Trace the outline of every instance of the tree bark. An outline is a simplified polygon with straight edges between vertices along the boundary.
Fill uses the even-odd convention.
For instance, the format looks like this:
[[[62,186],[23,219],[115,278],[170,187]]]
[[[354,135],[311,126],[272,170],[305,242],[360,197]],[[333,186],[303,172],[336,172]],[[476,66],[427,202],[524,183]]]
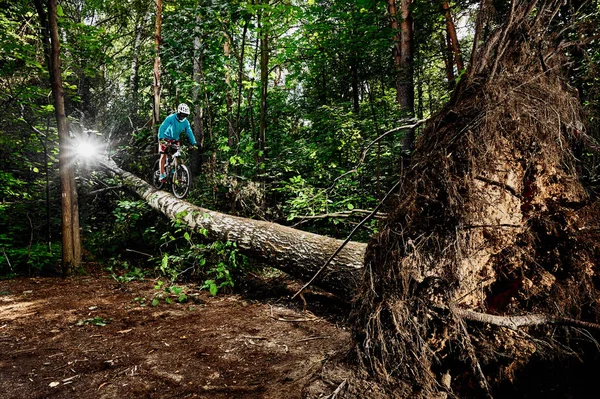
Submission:
[[[230,64],[231,60],[231,51],[232,41],[230,36],[225,32],[225,40],[223,49],[226,60],[224,64],[225,68],[226,102],[226,117],[228,124],[228,146],[232,149],[237,146],[238,141],[234,127],[233,114],[233,99],[231,81],[231,77],[232,73]]]
[[[454,63],[454,59],[450,41],[448,34],[444,35],[440,33],[440,44],[441,52],[443,56],[448,84],[449,89],[453,90],[455,86]]]
[[[265,169],[266,149],[267,110],[268,82],[269,46],[269,36],[265,24],[261,24],[260,47],[260,66],[261,86],[260,109],[260,114],[259,131],[256,145],[257,153],[256,157],[257,169],[262,181]]]
[[[390,24],[393,32],[395,32],[393,39],[393,46],[392,53],[396,70],[396,85],[397,95],[396,99],[399,105],[401,103],[401,98],[400,91],[401,93],[400,82],[400,71],[402,63],[401,54],[401,33],[399,29],[396,0],[388,0],[388,11],[390,15]]]
[[[401,54],[399,102],[403,110],[408,114],[412,116],[414,113],[414,94],[413,71],[413,63],[414,33],[412,12],[411,8],[412,4],[412,0],[401,0],[401,12],[402,20],[400,24],[401,34],[401,40],[400,44],[401,50]]]
[[[57,0],[49,0],[48,5],[48,24],[50,36],[50,60],[49,67],[59,139],[59,169],[61,189],[62,221],[62,245],[63,275],[70,275],[74,269],[81,265],[81,252],[79,226],[78,207],[75,181],[70,147],[68,122],[65,114],[64,97],[61,72],[59,37],[58,31]]]
[[[204,108],[201,99],[201,93],[203,85],[203,57],[204,57],[201,40],[201,32],[200,28],[201,22],[201,17],[199,14],[196,19],[196,23],[194,39],[194,53],[192,78],[195,84],[192,94],[192,102],[195,110],[193,120],[193,133],[201,151],[204,149],[205,141],[204,114]],[[199,175],[201,168],[201,156],[200,151],[194,151],[190,155],[189,164],[193,176]]]
[[[409,117],[414,116],[414,66],[413,61],[414,57],[413,53],[414,49],[414,32],[412,11],[411,8],[413,0],[401,0],[401,14],[402,20],[400,24],[401,33],[400,48],[400,71],[398,87],[398,100],[401,110]],[[405,131],[402,144],[405,151],[410,152],[413,150],[415,141],[415,131],[411,129]]]
[[[142,42],[143,33],[150,17],[150,13],[147,11],[141,11],[144,13],[139,18],[136,27],[136,35],[132,51],[132,55],[128,88],[128,93],[129,95],[136,105],[136,111],[137,109],[137,103],[139,80],[139,53]]]
[[[155,53],[154,70],[153,114],[152,123],[154,127],[158,126],[160,119],[160,93],[161,85],[160,77],[161,73],[160,56],[161,35],[162,21],[162,0],[156,0],[155,27]]]
[[[240,51],[240,55],[238,61],[238,69],[237,86],[238,90],[237,97],[237,104],[235,125],[235,129],[237,140],[239,143],[240,129],[240,119],[242,98],[243,78],[245,55],[248,27],[250,23],[250,18],[247,18],[245,22],[242,34],[242,38]]]
[[[309,281],[343,242],[339,240],[272,223],[227,215],[209,210],[178,199],[166,192],[157,190],[148,183],[132,174],[121,169],[113,161],[101,162],[102,166],[123,178],[123,184],[136,193],[154,209],[172,219],[179,218],[193,230],[206,232],[206,239],[235,242],[244,253],[301,280]],[[318,277],[313,284],[347,300],[351,299],[361,277],[363,260],[366,244],[355,242],[349,242]]]
[[[442,4],[442,8],[446,21],[446,29],[450,46],[454,55],[454,58],[456,62],[456,66],[459,74],[464,67],[460,45],[456,31],[455,25],[452,16],[450,7],[448,2],[444,1]]]

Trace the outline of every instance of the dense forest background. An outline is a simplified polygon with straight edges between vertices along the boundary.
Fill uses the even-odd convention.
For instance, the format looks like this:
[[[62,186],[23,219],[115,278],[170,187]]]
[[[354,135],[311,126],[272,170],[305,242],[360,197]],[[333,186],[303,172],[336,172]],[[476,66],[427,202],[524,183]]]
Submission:
[[[194,187],[187,199],[194,204],[236,215],[285,224],[343,239],[382,199],[399,178],[412,148],[412,135],[420,132],[398,127],[419,124],[444,106],[464,73],[472,48],[480,1],[308,0],[199,1],[126,1],[64,1],[57,8],[65,106],[73,148],[90,142],[101,149],[101,157],[110,157],[135,174],[148,178],[156,156],[156,126],[183,101],[192,106],[191,122],[201,149],[185,155],[194,175]],[[0,13],[0,99],[2,106],[0,129],[0,249],[0,277],[55,274],[61,271],[61,193],[58,170],[59,139],[39,12],[32,3],[18,0],[5,4]],[[197,275],[211,291],[234,284],[235,272],[253,264],[239,254],[233,242],[205,242],[157,214],[130,193],[114,178],[85,157],[74,156],[70,161],[75,168],[84,261],[103,262],[117,278],[132,279],[155,273],[174,279]],[[597,75],[600,50],[596,29],[600,3],[596,0],[565,5],[555,29],[564,31],[558,48],[568,56],[564,69],[587,114],[586,132],[597,138],[600,86]],[[590,193],[594,194],[597,154],[584,152],[581,160]],[[489,1],[493,21],[501,25],[509,11],[506,1]],[[379,228],[375,218],[352,238],[367,241]],[[160,116],[153,116],[157,73],[160,81]],[[159,3],[163,12],[159,36],[155,17]]]

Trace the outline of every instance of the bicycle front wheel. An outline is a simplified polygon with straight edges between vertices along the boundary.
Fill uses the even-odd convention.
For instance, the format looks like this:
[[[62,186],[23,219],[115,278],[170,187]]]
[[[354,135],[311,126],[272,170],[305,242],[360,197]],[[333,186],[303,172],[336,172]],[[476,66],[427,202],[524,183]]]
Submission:
[[[183,165],[178,165],[176,168],[175,173],[172,180],[172,191],[175,197],[181,199],[185,197],[188,193],[191,186],[191,174],[187,166]]]
[[[155,162],[155,164],[153,169],[152,178],[152,184],[156,189],[161,190],[165,184],[165,183],[160,181],[160,159]]]

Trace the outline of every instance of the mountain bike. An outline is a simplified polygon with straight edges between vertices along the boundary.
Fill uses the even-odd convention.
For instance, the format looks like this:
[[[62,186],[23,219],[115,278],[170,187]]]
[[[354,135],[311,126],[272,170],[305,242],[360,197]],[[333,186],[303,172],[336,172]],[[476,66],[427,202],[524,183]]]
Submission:
[[[187,195],[191,186],[192,180],[191,173],[180,157],[182,156],[180,145],[174,145],[172,144],[167,147],[165,152],[167,156],[164,169],[167,176],[166,181],[162,182],[160,180],[160,158],[156,161],[153,169],[152,182],[153,186],[160,190],[167,185],[171,185],[171,191],[176,198],[181,199]]]

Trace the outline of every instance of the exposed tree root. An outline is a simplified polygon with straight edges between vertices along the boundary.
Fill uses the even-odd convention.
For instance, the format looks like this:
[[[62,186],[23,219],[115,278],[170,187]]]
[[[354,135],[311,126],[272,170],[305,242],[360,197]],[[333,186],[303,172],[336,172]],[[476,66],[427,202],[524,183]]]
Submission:
[[[551,29],[563,3],[559,1],[513,1],[509,16],[498,30],[490,30],[483,46],[478,40],[472,66],[456,89],[449,104],[431,120],[418,140],[409,171],[385,226],[369,245],[365,259],[364,278],[352,314],[356,361],[380,381],[394,383],[401,381],[413,388],[405,397],[435,397],[446,395],[462,397],[513,395],[519,390],[557,394],[578,384],[585,387],[585,373],[599,372],[600,356],[595,343],[600,317],[600,232],[593,227],[600,216],[600,206],[589,199],[577,173],[577,153],[590,139],[585,135],[583,116],[576,95],[561,75],[563,61]],[[487,14],[482,13],[480,23],[483,28]]]

